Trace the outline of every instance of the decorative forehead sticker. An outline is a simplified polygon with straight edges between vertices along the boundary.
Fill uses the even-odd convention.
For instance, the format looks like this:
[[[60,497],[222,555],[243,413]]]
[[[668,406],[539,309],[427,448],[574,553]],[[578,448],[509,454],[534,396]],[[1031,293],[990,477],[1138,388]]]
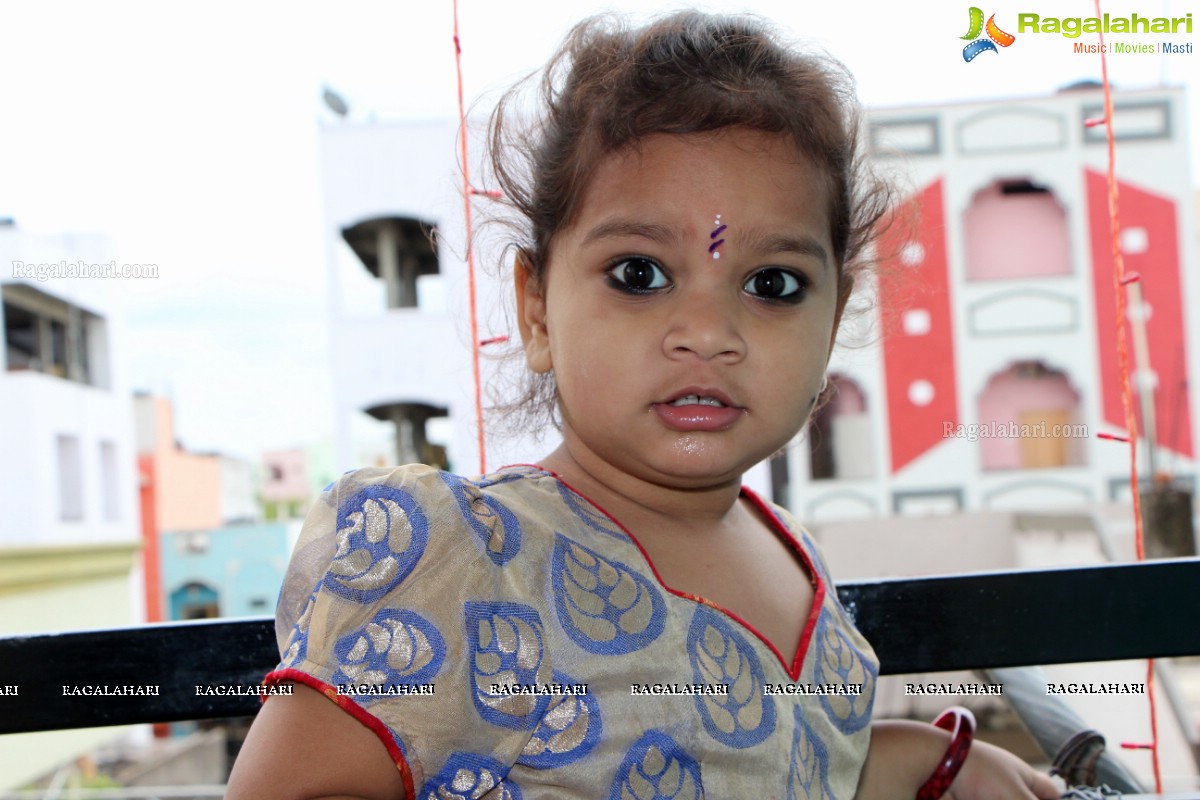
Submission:
[[[729,227],[721,222],[721,214],[717,214],[714,221],[714,229],[710,234],[710,239],[713,240],[708,249],[714,260],[719,259],[721,254],[718,249],[726,240],[718,237]]]

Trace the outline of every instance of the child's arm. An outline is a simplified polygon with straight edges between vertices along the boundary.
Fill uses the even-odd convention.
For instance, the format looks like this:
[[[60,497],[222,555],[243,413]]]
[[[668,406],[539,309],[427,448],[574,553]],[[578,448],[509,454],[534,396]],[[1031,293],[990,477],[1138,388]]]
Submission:
[[[855,800],[913,800],[921,786],[928,780],[950,743],[950,734],[931,725],[904,721],[873,722],[871,743]],[[1028,800],[1035,797],[1044,800],[1058,800],[1060,791],[1049,777],[1038,773],[1022,761],[1001,748],[975,741],[957,777],[943,797],[947,800]]]
[[[271,695],[259,711],[236,761],[227,787],[226,800],[405,800],[404,786],[398,771],[380,740],[367,728],[318,692],[304,685],[295,684],[294,695]]]

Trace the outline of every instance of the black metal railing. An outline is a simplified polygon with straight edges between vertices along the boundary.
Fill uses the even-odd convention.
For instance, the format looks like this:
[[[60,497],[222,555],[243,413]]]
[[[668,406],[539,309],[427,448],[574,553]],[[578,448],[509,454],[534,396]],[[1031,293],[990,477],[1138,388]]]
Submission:
[[[1004,572],[848,583],[838,586],[839,596],[877,652],[885,675],[1200,654],[1200,558],[1070,569]],[[0,734],[138,723],[222,718],[254,715],[261,701],[253,695],[214,695],[206,687],[255,685],[279,659],[271,618],[152,625],[134,628],[0,638]],[[80,695],[72,687],[87,686],[154,687],[156,694]]]

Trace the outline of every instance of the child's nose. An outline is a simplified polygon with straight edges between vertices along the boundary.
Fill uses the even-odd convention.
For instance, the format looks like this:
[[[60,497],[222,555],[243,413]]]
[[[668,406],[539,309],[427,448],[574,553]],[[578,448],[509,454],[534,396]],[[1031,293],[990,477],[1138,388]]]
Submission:
[[[740,360],[745,354],[746,344],[739,329],[737,304],[722,301],[720,292],[693,290],[678,292],[664,340],[664,350],[669,357],[695,357],[706,361],[717,358],[730,362]]]

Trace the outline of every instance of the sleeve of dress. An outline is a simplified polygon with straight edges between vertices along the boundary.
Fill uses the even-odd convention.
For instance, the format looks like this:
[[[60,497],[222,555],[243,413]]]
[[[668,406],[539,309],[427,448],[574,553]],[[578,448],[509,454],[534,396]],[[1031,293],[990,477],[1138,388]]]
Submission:
[[[504,595],[506,579],[490,559],[482,556],[453,489],[461,480],[418,464],[391,470],[362,470],[347,474],[324,492],[306,518],[281,591],[275,622],[282,660],[266,682],[296,681],[316,689],[372,730],[387,748],[404,779],[409,796],[471,775],[478,786],[501,781],[530,738],[528,731],[486,721],[478,711],[478,626],[472,618],[472,597]]]

